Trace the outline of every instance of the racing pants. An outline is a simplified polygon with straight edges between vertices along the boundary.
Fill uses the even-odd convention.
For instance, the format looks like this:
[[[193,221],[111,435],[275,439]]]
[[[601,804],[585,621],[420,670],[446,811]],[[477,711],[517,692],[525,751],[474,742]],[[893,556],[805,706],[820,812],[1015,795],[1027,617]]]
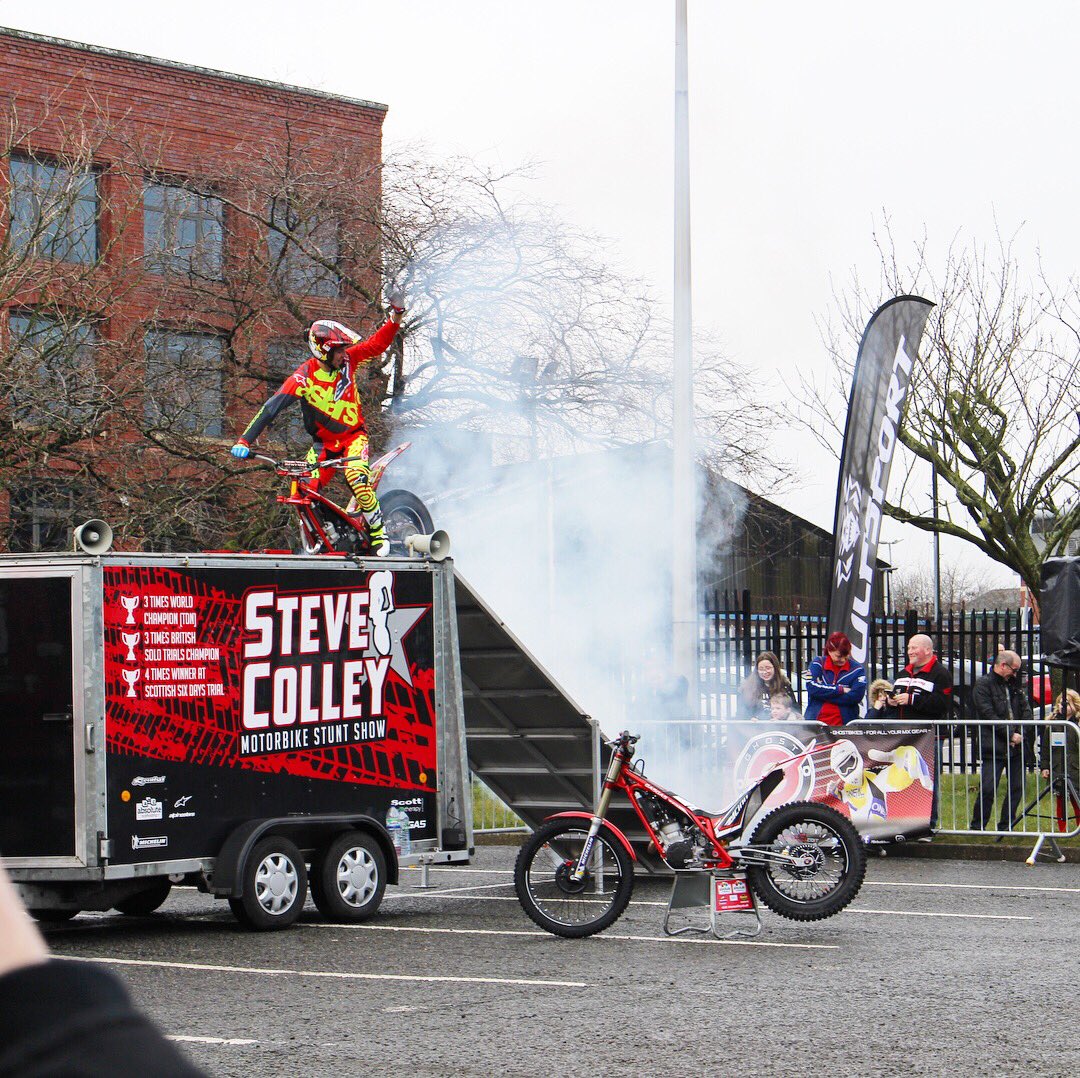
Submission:
[[[350,511],[363,512],[373,538],[380,538],[384,533],[382,515],[377,496],[371,482],[369,459],[369,442],[366,434],[357,434],[347,442],[331,449],[318,440],[308,452],[307,463],[312,464],[344,458],[353,458],[342,469],[355,501],[355,509],[350,505]],[[311,485],[317,490],[329,484],[336,469],[320,469],[312,474]]]

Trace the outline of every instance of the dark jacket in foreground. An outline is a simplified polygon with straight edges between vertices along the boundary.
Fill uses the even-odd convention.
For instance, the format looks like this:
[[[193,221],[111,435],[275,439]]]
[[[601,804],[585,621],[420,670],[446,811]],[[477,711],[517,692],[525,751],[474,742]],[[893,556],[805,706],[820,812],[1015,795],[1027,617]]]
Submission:
[[[109,972],[93,964],[55,959],[0,976],[0,1076],[27,1078],[137,1075],[141,1078],[185,1077],[202,1075],[158,1029],[134,1007],[121,982]]]

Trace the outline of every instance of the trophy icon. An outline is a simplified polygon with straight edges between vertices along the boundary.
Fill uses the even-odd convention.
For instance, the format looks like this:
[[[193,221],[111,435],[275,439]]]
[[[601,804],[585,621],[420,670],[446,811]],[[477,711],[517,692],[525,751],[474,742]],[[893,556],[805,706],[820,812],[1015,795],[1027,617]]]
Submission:
[[[120,636],[123,643],[127,648],[128,652],[125,661],[132,662],[137,661],[137,657],[134,651],[134,647],[140,642],[141,633],[137,632],[121,632]]]
[[[138,607],[140,603],[140,595],[131,596],[121,595],[120,600],[121,604],[127,612],[126,625],[130,625],[135,624],[134,612]]]
[[[134,687],[139,678],[141,671],[137,668],[132,670],[122,670],[123,679],[128,685],[127,697],[131,698],[138,697]]]

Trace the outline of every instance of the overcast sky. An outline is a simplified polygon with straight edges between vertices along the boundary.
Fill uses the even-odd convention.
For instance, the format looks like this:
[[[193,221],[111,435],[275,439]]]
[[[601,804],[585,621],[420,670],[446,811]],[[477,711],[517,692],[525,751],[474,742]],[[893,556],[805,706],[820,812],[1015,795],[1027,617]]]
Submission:
[[[959,231],[976,240],[1023,227],[1021,247],[1041,255],[1052,276],[1070,276],[1079,247],[1076,50],[1080,41],[1080,4],[958,0],[887,5],[861,2],[753,3],[689,0],[694,327],[716,335],[729,355],[752,368],[761,394],[791,394],[800,372],[827,362],[816,322],[828,314],[832,290],[855,270],[876,281],[872,228],[886,211],[902,241],[927,231],[943,247]],[[674,0],[461,0],[189,2],[164,8],[120,0],[90,5],[83,0],[0,0],[1,25],[387,103],[386,145],[424,141],[434,153],[462,153],[498,165],[539,164],[528,194],[558,207],[572,223],[608,238],[623,269],[651,280],[659,295],[669,298],[672,269],[672,143]],[[819,524],[832,528],[836,462],[806,445],[806,436],[782,429],[776,436],[782,451],[806,463],[806,482],[777,500]],[[893,555],[929,556],[930,539],[915,532]]]

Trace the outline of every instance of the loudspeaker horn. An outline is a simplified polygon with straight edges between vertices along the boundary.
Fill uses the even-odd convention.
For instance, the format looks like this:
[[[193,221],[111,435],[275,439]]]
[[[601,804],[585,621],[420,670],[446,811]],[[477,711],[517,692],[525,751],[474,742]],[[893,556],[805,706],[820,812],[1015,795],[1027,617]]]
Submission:
[[[114,535],[113,530],[109,524],[103,520],[94,518],[85,522],[75,529],[73,535],[74,549],[93,555],[103,555],[111,549]]]
[[[413,556],[426,555],[432,560],[438,562],[443,560],[449,556],[451,547],[450,538],[446,531],[438,530],[430,534],[416,534],[409,536],[405,539],[405,545]]]

